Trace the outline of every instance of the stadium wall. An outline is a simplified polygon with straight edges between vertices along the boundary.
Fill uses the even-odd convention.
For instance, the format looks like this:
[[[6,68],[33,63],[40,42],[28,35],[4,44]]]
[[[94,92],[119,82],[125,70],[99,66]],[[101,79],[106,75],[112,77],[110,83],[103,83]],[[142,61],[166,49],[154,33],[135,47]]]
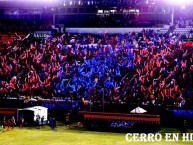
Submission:
[[[65,32],[72,33],[123,33],[136,32],[140,32],[144,29],[152,29],[156,31],[161,30],[159,29],[164,29],[162,28],[153,28],[149,27],[151,28],[68,28],[64,29],[67,31]]]

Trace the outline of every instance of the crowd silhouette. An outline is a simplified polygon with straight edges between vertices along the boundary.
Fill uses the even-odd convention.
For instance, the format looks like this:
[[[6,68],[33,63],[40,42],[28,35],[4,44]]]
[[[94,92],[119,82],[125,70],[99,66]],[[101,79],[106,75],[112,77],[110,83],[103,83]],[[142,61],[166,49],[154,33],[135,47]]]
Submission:
[[[73,34],[67,33],[55,36],[48,36],[45,40],[39,41],[29,38],[22,38],[16,34],[12,42],[1,43],[0,56],[0,94],[1,98],[27,96],[33,97],[40,96],[44,99],[48,99],[61,98],[66,100],[95,101],[107,102],[111,103],[114,102],[118,103],[122,102],[135,103],[147,105],[157,105],[176,106],[180,107],[186,105],[192,105],[193,87],[192,88],[193,60],[193,51],[191,42],[178,41],[173,35],[159,34],[152,30],[144,30],[140,33],[114,34]]]

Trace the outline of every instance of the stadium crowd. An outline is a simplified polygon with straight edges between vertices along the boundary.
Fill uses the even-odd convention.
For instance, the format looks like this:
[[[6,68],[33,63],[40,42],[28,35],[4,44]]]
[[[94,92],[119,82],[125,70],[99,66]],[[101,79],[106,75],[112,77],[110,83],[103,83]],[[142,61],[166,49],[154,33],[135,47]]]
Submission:
[[[173,106],[192,105],[193,87],[192,88],[193,60],[193,54],[192,43],[188,42],[185,46],[182,41],[177,41],[176,37],[164,34],[159,34],[151,30],[144,30],[140,33],[114,34],[71,34],[67,33],[59,36],[48,36],[45,40],[39,41],[28,38],[23,39],[16,33],[12,42],[1,44],[0,53],[0,96],[4,98],[15,96],[29,96],[31,97],[40,96],[45,99],[62,98],[66,100],[76,100],[92,102],[94,101],[109,102],[123,102],[153,105],[168,105]]]

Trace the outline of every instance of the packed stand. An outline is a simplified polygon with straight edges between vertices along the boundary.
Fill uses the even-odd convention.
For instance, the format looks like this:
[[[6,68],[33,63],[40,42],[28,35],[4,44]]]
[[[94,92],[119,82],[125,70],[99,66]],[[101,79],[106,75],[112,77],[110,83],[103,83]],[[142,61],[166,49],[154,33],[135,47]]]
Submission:
[[[192,88],[193,60],[193,52],[192,45],[187,46],[180,42],[176,44],[173,36],[158,34],[151,30],[145,30],[140,33],[116,34],[64,34],[60,36],[48,36],[45,40],[38,42],[32,39],[22,39],[16,34],[14,39],[11,43],[7,43],[1,46],[0,59],[0,96],[5,98],[12,96],[29,96],[31,97],[40,96],[45,99],[55,99],[60,98],[67,101],[72,100],[79,100],[88,103],[96,101],[108,103],[128,103],[150,105],[180,106],[187,105],[192,105],[193,87]]]

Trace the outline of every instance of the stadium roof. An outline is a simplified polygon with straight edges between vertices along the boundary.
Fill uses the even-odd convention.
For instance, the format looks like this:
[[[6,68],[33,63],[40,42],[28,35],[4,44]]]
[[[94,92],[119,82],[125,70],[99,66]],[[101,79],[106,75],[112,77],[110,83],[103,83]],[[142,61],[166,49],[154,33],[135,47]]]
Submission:
[[[33,8],[48,7],[55,7],[59,5],[59,0],[0,0],[0,8]]]
[[[95,6],[100,5],[104,7],[111,6],[107,4],[112,4],[115,6],[121,6],[120,4],[122,4],[122,6],[136,5],[152,5],[156,4],[158,5],[163,4],[161,5],[176,6],[186,6],[193,5],[193,0],[145,0],[147,1],[141,0],[134,0],[136,1],[128,0],[129,1],[121,0],[82,0],[0,0],[0,8],[26,8],[26,9],[30,8],[34,8],[51,7],[55,7],[64,6],[64,2],[65,3],[69,5],[76,5],[80,3],[78,2],[84,2],[84,4],[88,2],[94,1]]]

